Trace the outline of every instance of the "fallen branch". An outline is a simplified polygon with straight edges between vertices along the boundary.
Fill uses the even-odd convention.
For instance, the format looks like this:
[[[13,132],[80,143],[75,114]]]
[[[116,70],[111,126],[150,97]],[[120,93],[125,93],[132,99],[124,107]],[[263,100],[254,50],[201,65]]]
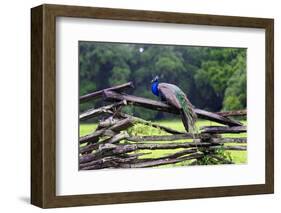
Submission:
[[[133,88],[134,87],[132,82],[130,82],[120,85],[109,88],[103,89],[105,90],[100,90],[95,92],[84,95],[80,97],[80,103],[88,101],[92,99],[94,99],[102,96],[104,91],[113,91],[120,92],[124,90],[129,88]]]

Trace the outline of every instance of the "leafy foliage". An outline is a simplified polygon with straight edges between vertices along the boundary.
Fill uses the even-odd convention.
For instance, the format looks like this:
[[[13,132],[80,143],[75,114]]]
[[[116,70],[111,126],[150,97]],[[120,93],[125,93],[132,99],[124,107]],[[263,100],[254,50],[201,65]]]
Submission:
[[[102,89],[130,81],[134,81],[135,89],[131,92],[135,95],[156,99],[150,91],[150,84],[151,80],[155,75],[159,75],[160,81],[175,84],[181,88],[186,93],[192,104],[197,107],[213,111],[242,109],[246,107],[246,49],[238,48],[198,47],[162,45],[138,44],[105,43],[99,42],[83,42],[79,42],[79,65],[80,87],[80,96],[93,91]],[[145,119],[154,119],[169,118],[170,115],[149,110],[146,110],[135,107],[131,112]],[[89,104],[84,104],[79,108],[82,111],[89,107]],[[99,105],[99,102],[93,104]]]
[[[226,164],[233,163],[233,160],[230,152],[228,151],[224,151],[223,148],[219,148],[219,149],[214,150],[210,153],[206,153],[206,150],[202,149],[201,150],[205,155],[201,158],[196,161],[196,165],[217,165],[221,164],[226,163]]]

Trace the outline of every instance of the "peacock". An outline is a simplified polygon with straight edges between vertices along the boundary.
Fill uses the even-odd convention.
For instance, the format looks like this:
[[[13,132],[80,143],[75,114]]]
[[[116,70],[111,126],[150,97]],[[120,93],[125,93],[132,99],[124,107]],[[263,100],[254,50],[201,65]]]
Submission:
[[[196,132],[195,122],[197,118],[197,116],[195,112],[194,111],[194,107],[188,99],[185,93],[177,86],[173,84],[165,83],[159,83],[159,79],[157,75],[151,82],[152,83],[151,88],[152,93],[158,97],[160,97],[161,101],[162,101],[178,109],[180,113],[183,124],[187,132],[189,132],[193,134]]]

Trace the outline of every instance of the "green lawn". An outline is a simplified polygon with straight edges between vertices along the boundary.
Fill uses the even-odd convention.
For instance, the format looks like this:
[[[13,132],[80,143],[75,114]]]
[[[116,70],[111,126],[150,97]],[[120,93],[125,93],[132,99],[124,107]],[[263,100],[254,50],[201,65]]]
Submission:
[[[137,124],[129,130],[130,134],[141,135],[163,135],[168,134],[158,129],[149,127],[146,126],[141,124]],[[233,161],[237,164],[242,164],[247,163],[247,151],[226,151],[231,157]],[[167,150],[169,149],[165,150],[142,150],[137,152],[141,152],[150,153],[150,154],[145,155],[145,158],[155,158],[176,152],[181,150],[182,149]],[[171,120],[167,121],[160,121],[154,122],[177,130],[184,131],[185,131],[184,126],[183,126],[181,121],[179,120]],[[98,124],[92,123],[94,124],[80,124],[80,136],[82,136],[90,133],[96,129],[97,125]],[[196,122],[197,127],[199,128],[202,126],[207,126],[220,125],[220,124],[213,122],[200,120]],[[225,134],[222,136],[233,137],[247,137],[247,133],[243,133],[239,134]],[[188,162],[183,162],[172,165],[166,165],[160,167],[167,167],[183,165],[190,163],[190,162],[186,161]],[[174,142],[181,142],[185,141],[186,142],[188,140],[179,140]],[[247,122],[243,121],[241,121],[245,124]],[[225,144],[228,145],[235,145],[233,144]],[[160,143],[164,143],[166,142],[162,142]],[[238,145],[242,145],[244,144],[240,144]]]

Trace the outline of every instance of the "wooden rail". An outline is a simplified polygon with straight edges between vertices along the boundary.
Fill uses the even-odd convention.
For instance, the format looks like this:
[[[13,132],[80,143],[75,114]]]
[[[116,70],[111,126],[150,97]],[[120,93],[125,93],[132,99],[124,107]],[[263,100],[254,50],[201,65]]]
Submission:
[[[232,116],[246,116],[247,114],[247,110],[238,110],[234,111],[230,111],[220,112],[216,112],[216,114],[223,116],[227,116],[225,117]]]
[[[103,92],[105,100],[112,101],[122,101],[124,100],[134,105],[139,106],[150,109],[160,111],[176,114],[179,114],[179,111],[175,108],[171,107],[171,106],[161,102],[141,97],[133,96],[134,95],[121,94],[111,91],[107,91],[107,90]],[[231,126],[241,126],[243,125],[239,122],[229,118],[224,117],[215,113],[210,112],[200,109],[195,109],[195,111],[199,118],[206,119],[219,123]]]
[[[84,95],[80,97],[80,103],[82,103],[102,96],[104,91],[113,91],[120,92],[125,90],[129,88],[133,88],[134,87],[132,82],[130,82],[120,85],[109,88],[102,90],[97,91]]]
[[[86,170],[110,168],[136,168],[153,167],[163,165],[188,162],[189,165],[196,164],[207,157],[211,163],[225,163],[230,164],[234,162],[217,154],[217,150],[243,151],[247,151],[247,138],[243,137],[222,137],[221,134],[238,134],[247,132],[247,127],[228,116],[237,116],[246,115],[246,110],[213,113],[200,109],[194,109],[199,118],[217,122],[225,126],[207,126],[201,127],[200,131],[193,134],[187,132],[183,132],[130,115],[126,114],[121,111],[122,107],[133,105],[153,110],[170,113],[178,115],[179,111],[171,106],[159,101],[149,99],[126,94],[120,92],[133,87],[132,81],[127,83],[88,94],[84,96],[80,97],[80,103],[93,99],[102,97],[107,101],[114,102],[96,109],[92,108],[79,115],[80,122],[91,118],[103,115],[103,119],[99,121],[98,126],[92,133],[80,137],[79,142],[80,146],[79,151],[79,169]],[[142,124],[166,132],[166,135],[132,135],[129,129],[137,124]],[[170,153],[154,158],[149,156],[153,150],[170,150]]]

